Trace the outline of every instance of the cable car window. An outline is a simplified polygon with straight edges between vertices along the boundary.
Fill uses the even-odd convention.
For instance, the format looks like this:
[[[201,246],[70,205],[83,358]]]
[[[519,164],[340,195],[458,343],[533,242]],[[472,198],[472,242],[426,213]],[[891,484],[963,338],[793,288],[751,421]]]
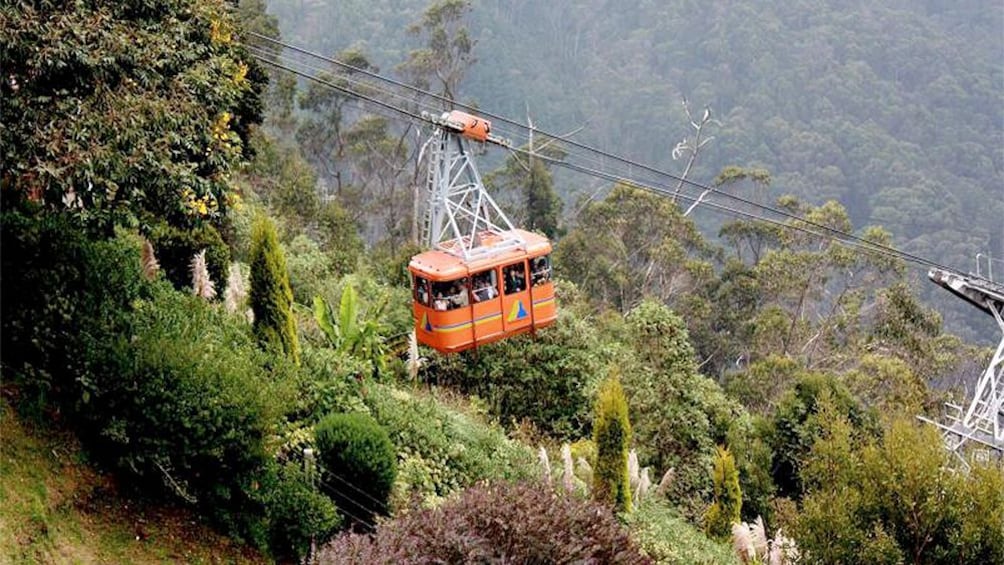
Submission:
[[[416,276],[414,279],[414,299],[420,304],[426,306],[430,306],[429,297],[428,282],[425,278]]]
[[[505,294],[507,295],[520,292],[526,289],[525,269],[525,264],[521,262],[503,268],[503,276],[505,284]]]
[[[552,267],[549,254],[544,256],[537,257],[531,260],[531,278],[533,286],[537,286],[550,281],[552,276]]]
[[[432,282],[432,302],[434,310],[446,311],[468,306],[469,302],[467,286],[467,277],[452,281],[440,282]]]
[[[495,268],[472,275],[472,281],[473,297],[475,302],[483,302],[498,297],[498,291],[497,276]]]

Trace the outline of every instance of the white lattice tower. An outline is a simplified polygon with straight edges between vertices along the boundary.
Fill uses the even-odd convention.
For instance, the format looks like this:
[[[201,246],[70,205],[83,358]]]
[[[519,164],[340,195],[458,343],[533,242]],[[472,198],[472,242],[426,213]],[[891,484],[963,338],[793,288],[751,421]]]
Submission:
[[[923,417],[919,418],[937,426],[942,430],[947,448],[952,451],[968,469],[968,462],[961,452],[968,442],[974,442],[989,452],[995,453],[998,458],[1004,455],[1004,286],[978,276],[974,277],[933,268],[928,275],[933,281],[994,317],[1001,332],[1001,337],[989,364],[978,380],[972,398],[966,408],[953,404],[947,404],[946,423],[938,422]]]
[[[503,212],[485,188],[475,165],[466,139],[450,129],[447,122],[433,121],[438,125],[429,144],[426,204],[422,234],[424,244],[459,256],[467,260],[498,253],[525,244]],[[490,247],[481,245],[489,236],[492,243]]]

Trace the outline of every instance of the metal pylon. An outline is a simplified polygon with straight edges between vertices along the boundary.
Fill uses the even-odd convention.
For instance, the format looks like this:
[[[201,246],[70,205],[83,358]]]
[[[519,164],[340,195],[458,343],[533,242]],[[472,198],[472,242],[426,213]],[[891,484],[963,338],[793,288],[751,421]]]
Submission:
[[[933,268],[929,273],[929,278],[961,298],[993,316],[1001,331],[1001,338],[989,365],[978,380],[972,398],[967,407],[948,403],[945,422],[937,422],[924,417],[919,418],[936,426],[941,430],[947,448],[968,468],[968,462],[963,455],[963,450],[967,443],[972,442],[979,445],[985,452],[995,454],[999,459],[1004,453],[1004,286],[980,277],[973,277]]]
[[[422,232],[424,245],[442,250],[469,260],[487,256],[525,245],[509,220],[485,188],[473,160],[466,140],[460,135],[440,127],[435,130],[430,145],[425,214]],[[483,246],[484,240],[491,237],[491,246]]]

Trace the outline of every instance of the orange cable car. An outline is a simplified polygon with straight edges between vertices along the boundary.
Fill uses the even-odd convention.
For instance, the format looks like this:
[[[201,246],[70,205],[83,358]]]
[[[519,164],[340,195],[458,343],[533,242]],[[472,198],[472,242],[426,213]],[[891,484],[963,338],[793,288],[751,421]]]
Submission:
[[[546,237],[514,227],[485,189],[466,145],[468,140],[508,146],[508,141],[491,135],[489,121],[454,110],[439,117],[424,116],[437,127],[430,142],[429,168],[423,239],[430,250],[414,256],[409,264],[412,280],[415,332],[418,341],[443,353],[459,352],[525,332],[533,332],[554,323],[557,313],[550,255],[552,246]]]
[[[546,237],[517,229],[526,242],[525,249],[513,248],[487,258],[468,262],[459,257],[440,250],[427,251],[414,257],[408,266],[412,276],[416,335],[419,341],[442,352],[457,352],[553,324],[557,316],[552,270],[550,259],[551,246]],[[483,245],[491,246],[493,236],[486,233]]]

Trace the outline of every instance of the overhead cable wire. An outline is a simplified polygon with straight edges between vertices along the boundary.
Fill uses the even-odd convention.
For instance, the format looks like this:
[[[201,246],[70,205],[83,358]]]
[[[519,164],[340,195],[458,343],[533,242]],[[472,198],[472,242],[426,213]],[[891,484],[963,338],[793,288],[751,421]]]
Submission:
[[[364,491],[349,481],[338,474],[323,466],[319,465],[325,474],[330,476],[342,483],[371,501],[375,504],[377,508],[386,507],[386,503],[379,500],[370,494]],[[359,505],[374,513],[374,508],[370,507],[367,505]]]
[[[865,238],[789,212],[722,191],[715,187],[680,177],[644,164],[539,130],[533,129],[536,133],[582,148],[625,164],[682,182],[711,193],[717,194],[822,230],[830,234],[829,236],[792,224],[749,213],[705,200],[699,203],[720,211],[799,230],[820,237],[837,240],[861,248],[900,258],[913,263],[946,270],[953,270],[932,260]],[[676,193],[664,188],[657,188],[655,184],[635,180],[521,149],[512,149],[533,158],[542,159],[564,168],[599,178],[636,185],[666,196],[680,197],[693,203],[701,198]],[[298,52],[304,53],[387,82],[467,108],[480,114],[525,128],[523,124],[449,99],[399,81],[291,45],[250,31],[254,36],[263,38]],[[344,94],[362,99],[421,123],[426,123],[425,118],[406,109],[281,64],[255,53],[254,57],[265,63],[337,90]]]
[[[275,41],[280,45],[296,52],[309,55],[354,72],[358,73],[435,98],[445,101],[450,100],[442,96],[353,65],[317,54],[283,42],[279,42],[252,32],[251,35]],[[391,91],[379,88],[370,83],[350,78],[350,75],[336,75],[338,79],[367,89],[410,102],[433,111],[436,115],[443,109],[426,102]],[[330,73],[330,69],[317,67],[304,62],[252,44],[245,44],[250,49],[260,51],[251,53],[259,59],[265,56],[270,64],[273,59],[279,59],[283,62],[326,74]],[[497,121],[492,130],[502,137],[519,141],[519,146],[530,141],[529,135],[498,126]],[[564,148],[562,150],[569,156],[578,158],[598,166],[604,165],[602,159],[591,156]],[[556,136],[533,129],[549,141],[565,142],[567,136]],[[520,130],[532,130],[527,126],[515,121],[499,117],[499,121],[516,125]],[[475,107],[457,103],[460,107],[491,116],[495,114],[481,112]],[[425,119],[418,115],[418,119]]]
[[[257,55],[251,55],[260,61],[274,67],[297,75],[307,79],[334,89],[347,95],[355,97],[400,114],[409,119],[418,120],[425,123],[421,116],[414,113],[406,109],[359,92],[354,91],[344,86],[328,81],[261,56]]]
[[[742,217],[755,221],[759,221],[785,228],[795,230],[818,238],[834,240],[854,248],[888,257],[929,266],[948,269],[932,261],[922,258],[907,258],[895,249],[890,250],[872,245],[870,240],[865,239],[866,244],[840,239],[830,235],[822,234],[802,226],[765,217],[710,201],[705,200],[700,203],[719,212],[735,217]],[[673,193],[668,187],[661,187],[654,184],[621,177],[617,175],[548,157],[537,155],[538,158],[550,160],[554,165],[614,182],[618,182],[664,196]],[[688,196],[683,197],[689,201],[696,201],[697,197]]]
[[[362,505],[358,505],[357,501],[348,496],[342,491],[323,481],[319,480],[317,482],[319,486],[329,494],[346,498],[361,507],[371,512],[371,510]],[[341,506],[338,506],[338,511],[345,514],[357,522],[366,526],[372,530],[376,530],[376,525],[372,522],[364,519],[352,512]]]

